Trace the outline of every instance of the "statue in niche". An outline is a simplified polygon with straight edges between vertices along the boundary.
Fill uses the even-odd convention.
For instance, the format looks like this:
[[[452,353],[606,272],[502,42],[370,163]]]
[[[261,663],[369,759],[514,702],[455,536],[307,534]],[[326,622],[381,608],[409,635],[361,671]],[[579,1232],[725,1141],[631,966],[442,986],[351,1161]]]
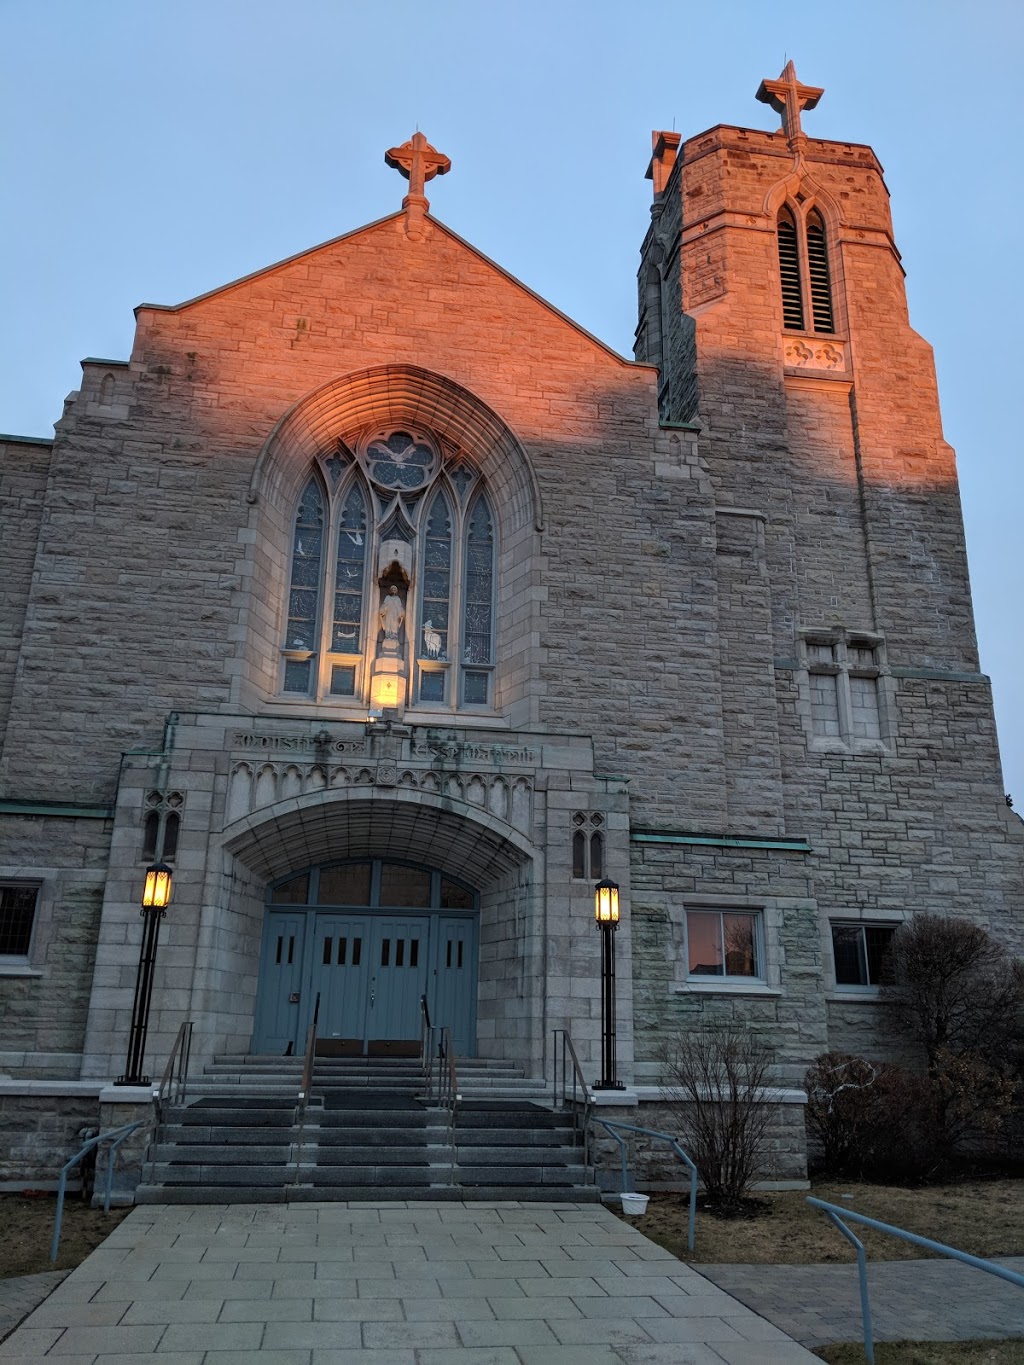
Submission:
[[[399,638],[400,630],[405,617],[405,608],[396,586],[392,584],[382,599],[379,613],[380,625],[384,636],[382,649],[384,653],[396,654],[400,653]]]

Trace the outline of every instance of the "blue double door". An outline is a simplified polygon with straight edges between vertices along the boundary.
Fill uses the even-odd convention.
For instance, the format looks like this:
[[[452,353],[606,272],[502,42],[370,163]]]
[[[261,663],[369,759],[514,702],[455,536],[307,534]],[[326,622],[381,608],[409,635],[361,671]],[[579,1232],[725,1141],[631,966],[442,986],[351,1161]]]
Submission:
[[[303,1051],[317,996],[320,1001],[317,1029],[321,1052],[354,1055],[402,1055],[418,1050],[421,1024],[420,999],[426,994],[433,1023],[450,1027],[457,1054],[475,1054],[477,922],[476,915],[405,911],[286,909],[269,906],[266,915],[252,1046],[253,1052],[271,1054]]]

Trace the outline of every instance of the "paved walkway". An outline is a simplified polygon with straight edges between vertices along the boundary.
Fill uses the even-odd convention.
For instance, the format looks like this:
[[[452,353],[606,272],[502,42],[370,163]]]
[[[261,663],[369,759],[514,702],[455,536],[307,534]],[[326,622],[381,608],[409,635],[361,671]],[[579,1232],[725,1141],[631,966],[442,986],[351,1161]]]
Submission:
[[[890,1262],[868,1262],[868,1276],[875,1340],[953,1341],[977,1338],[1024,1337],[1024,1290],[977,1269],[947,1260],[932,1259]],[[863,1335],[856,1264],[842,1265],[702,1265],[701,1270],[712,1282],[810,1348],[837,1341],[860,1341]],[[1024,1257],[997,1258],[1006,1267],[1024,1274]]]
[[[68,1365],[245,1365],[258,1355],[264,1365],[652,1365],[814,1365],[815,1357],[783,1333],[600,1206],[571,1204],[394,1203],[138,1207],[0,1348],[0,1361],[56,1361]]]
[[[63,1270],[34,1275],[0,1279],[0,1343],[4,1340],[25,1318],[45,1300],[69,1272]]]

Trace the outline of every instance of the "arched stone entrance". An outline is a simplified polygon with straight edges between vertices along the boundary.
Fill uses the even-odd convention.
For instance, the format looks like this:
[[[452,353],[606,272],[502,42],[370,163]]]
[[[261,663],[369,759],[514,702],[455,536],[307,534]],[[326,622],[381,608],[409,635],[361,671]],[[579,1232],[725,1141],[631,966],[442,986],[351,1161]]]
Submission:
[[[463,939],[463,968],[474,966],[471,1050],[479,1055],[512,1058],[536,1067],[542,1059],[544,1018],[544,948],[540,856],[526,838],[489,812],[454,799],[421,792],[367,787],[322,791],[274,804],[234,822],[225,832],[222,892],[227,912],[208,912],[205,930],[212,951],[200,954],[194,998],[202,1033],[215,1040],[214,1051],[247,1051],[253,1042],[297,1043],[309,1014],[301,999],[322,973],[328,937],[334,971],[341,951],[346,971],[352,967],[353,937],[360,937],[358,972],[348,978],[365,1008],[372,976],[361,971],[371,952],[379,970],[385,952],[390,972],[401,940],[402,966],[408,974],[411,943],[419,935],[415,971],[426,960],[432,972],[437,965],[442,935],[458,919],[472,921],[472,933]],[[287,917],[289,907],[273,900],[274,888],[323,869],[355,864],[368,867],[375,886],[366,903],[322,901],[318,886],[294,890],[306,898],[293,907],[296,925],[287,933],[269,935],[268,915]],[[266,1021],[260,983],[261,963],[277,968],[277,936],[286,968],[290,946],[297,980],[287,993],[301,995],[292,1019],[274,1026]],[[431,880],[430,904],[417,907],[385,904],[380,898],[381,867],[425,868]],[[366,1025],[351,1030],[349,1021],[328,1030],[360,1052],[373,1040],[374,1024]],[[404,1006],[393,1005],[395,1022],[386,1027],[409,1042]],[[469,890],[471,906],[444,905],[453,887]],[[458,935],[454,935],[454,963],[458,964]],[[222,989],[228,977],[235,989]]]

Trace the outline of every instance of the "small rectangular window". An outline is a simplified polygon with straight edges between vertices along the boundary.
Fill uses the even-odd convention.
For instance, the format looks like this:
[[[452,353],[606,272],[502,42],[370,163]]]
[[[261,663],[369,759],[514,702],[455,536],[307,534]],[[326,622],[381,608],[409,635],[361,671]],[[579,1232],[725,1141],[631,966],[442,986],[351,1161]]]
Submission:
[[[821,674],[811,673],[810,680],[812,727],[815,734],[830,737],[839,738],[841,731],[839,713],[837,678],[835,674]]]
[[[332,696],[350,697],[355,695],[355,687],[356,671],[355,666],[349,665],[332,665],[330,692]]]
[[[19,885],[0,886],[0,957],[12,957],[27,958],[31,947],[33,925],[37,905],[38,887]]]
[[[420,678],[420,701],[425,702],[445,702],[445,687],[446,673],[442,670],[421,671]]]
[[[463,686],[463,703],[469,705],[486,705],[488,701],[488,690],[489,676],[488,672],[466,671],[464,675]]]
[[[294,660],[287,660],[285,664],[283,690],[287,693],[300,693],[308,696],[310,684],[311,660],[298,661]]]
[[[410,968],[416,968],[418,965],[418,957],[419,939],[410,939],[410,945],[409,964]]]
[[[381,957],[380,966],[385,967],[390,966],[390,939],[385,938],[382,942],[381,953]]]
[[[347,945],[347,937],[339,937],[338,942],[337,961],[337,965],[343,966],[346,965]]]
[[[851,676],[849,680],[850,689],[851,721],[852,734],[854,738],[879,739],[881,734],[878,699],[878,689],[877,678],[871,677]]]
[[[323,955],[322,960],[324,965],[331,965],[332,959],[333,941],[333,937],[325,937],[323,944]]]
[[[763,976],[760,937],[760,914],[755,912],[690,911],[686,915],[689,976],[700,978],[706,977],[755,979]]]
[[[395,940],[395,961],[394,965],[399,968],[404,966],[405,951],[405,940],[400,938]]]
[[[361,938],[353,938],[351,964],[354,967],[359,967],[361,959]]]
[[[831,927],[836,984],[840,986],[865,987],[880,985],[882,979],[885,956],[896,930],[895,926],[833,923]]]

